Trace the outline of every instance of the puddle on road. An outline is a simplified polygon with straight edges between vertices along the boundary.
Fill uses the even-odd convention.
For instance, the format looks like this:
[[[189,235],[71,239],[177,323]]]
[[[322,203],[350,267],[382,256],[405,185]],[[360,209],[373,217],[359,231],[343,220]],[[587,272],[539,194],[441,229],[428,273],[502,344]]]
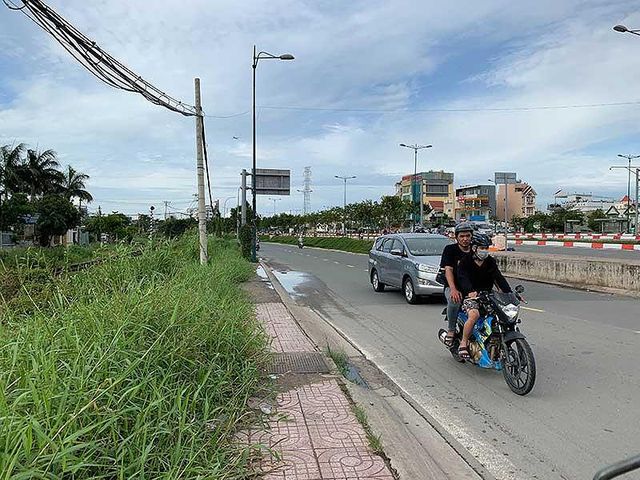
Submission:
[[[293,271],[283,271],[273,270],[273,272],[280,283],[293,299],[306,296],[300,287],[307,282],[311,281],[312,277],[308,273]]]
[[[258,266],[257,270],[256,268],[256,273],[269,289],[274,290],[274,288],[266,272],[263,268],[262,266]]]

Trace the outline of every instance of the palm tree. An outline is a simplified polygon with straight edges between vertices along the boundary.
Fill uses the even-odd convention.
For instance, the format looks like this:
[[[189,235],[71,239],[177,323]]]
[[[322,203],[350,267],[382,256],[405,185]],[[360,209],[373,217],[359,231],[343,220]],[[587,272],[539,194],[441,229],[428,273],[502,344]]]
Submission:
[[[23,167],[23,176],[25,183],[30,187],[30,197],[33,201],[38,194],[51,193],[58,190],[62,179],[62,174],[57,170],[59,163],[56,158],[56,152],[50,149],[42,152],[38,152],[28,148],[26,161]]]
[[[0,196],[4,195],[4,201],[8,200],[9,194],[15,192],[19,187],[21,182],[20,176],[20,172],[23,162],[23,154],[26,149],[25,144],[21,143],[17,145],[5,145],[0,148]]]
[[[68,165],[67,171],[62,173],[61,192],[66,199],[71,200],[77,197],[80,201],[80,205],[83,200],[88,203],[92,201],[93,199],[92,195],[85,189],[85,182],[90,178],[89,175],[78,172],[72,167]]]

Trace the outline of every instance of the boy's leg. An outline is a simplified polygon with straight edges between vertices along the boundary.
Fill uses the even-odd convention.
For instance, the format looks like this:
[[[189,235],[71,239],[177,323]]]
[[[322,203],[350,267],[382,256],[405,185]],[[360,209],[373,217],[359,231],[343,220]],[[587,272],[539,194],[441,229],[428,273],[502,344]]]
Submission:
[[[447,312],[448,328],[447,339],[451,338],[450,342],[453,343],[453,336],[455,331],[457,320],[458,315],[461,305],[452,300],[449,287],[445,288],[445,295],[447,302]]]
[[[475,324],[478,319],[479,319],[480,315],[479,310],[475,309],[469,309],[467,313],[468,313],[468,318],[464,325],[463,332],[463,338],[461,344],[467,345]]]

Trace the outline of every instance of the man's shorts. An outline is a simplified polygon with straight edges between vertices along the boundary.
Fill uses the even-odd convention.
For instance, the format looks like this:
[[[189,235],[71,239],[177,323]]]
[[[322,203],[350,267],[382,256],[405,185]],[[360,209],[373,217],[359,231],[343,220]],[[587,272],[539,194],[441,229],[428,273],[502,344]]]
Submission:
[[[480,305],[478,299],[474,298],[468,298],[464,299],[462,307],[464,311],[468,312],[468,311],[473,309],[478,310],[480,309]]]

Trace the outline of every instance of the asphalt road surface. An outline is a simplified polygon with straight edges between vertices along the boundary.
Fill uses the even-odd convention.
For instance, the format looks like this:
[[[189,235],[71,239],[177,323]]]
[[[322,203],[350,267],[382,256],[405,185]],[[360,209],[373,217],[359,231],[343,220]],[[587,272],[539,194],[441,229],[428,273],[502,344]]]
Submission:
[[[407,305],[399,291],[373,292],[367,278],[367,256],[307,248],[301,250],[291,246],[263,243],[260,254],[275,271],[282,284],[297,302],[312,307],[353,342],[408,395],[445,428],[498,479],[591,479],[599,467],[640,452],[640,369],[637,355],[640,351],[640,299],[585,292],[529,282],[510,281],[525,285],[529,303],[522,312],[522,328],[533,348],[538,370],[536,385],[528,396],[520,397],[510,391],[500,373],[456,363],[437,338],[437,330],[444,326],[441,312],[444,306],[441,300],[429,300],[417,305]],[[640,474],[629,474],[624,479],[640,479]]]
[[[579,256],[597,258],[625,259],[640,260],[640,250],[595,249],[580,247],[562,247],[527,245],[508,245],[520,252],[546,253],[562,255]]]

